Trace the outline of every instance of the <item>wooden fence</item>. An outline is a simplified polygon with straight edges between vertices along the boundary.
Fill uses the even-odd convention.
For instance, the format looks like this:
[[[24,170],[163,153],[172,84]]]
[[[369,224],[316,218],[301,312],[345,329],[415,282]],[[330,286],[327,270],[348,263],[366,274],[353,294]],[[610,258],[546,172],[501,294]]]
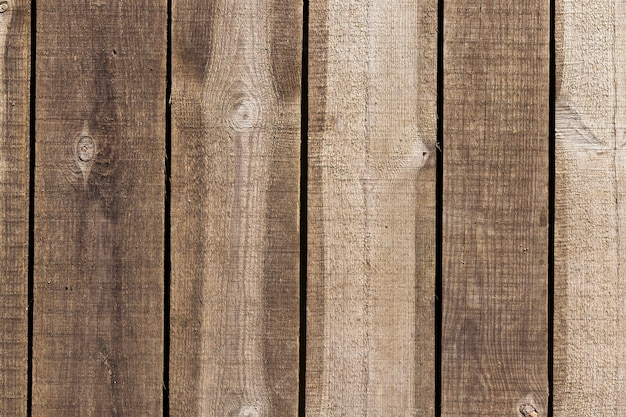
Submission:
[[[159,416],[294,417],[626,416],[626,292],[622,230],[626,230],[626,155],[619,151],[626,147],[626,0],[445,0],[211,0],[0,0],[0,416]]]

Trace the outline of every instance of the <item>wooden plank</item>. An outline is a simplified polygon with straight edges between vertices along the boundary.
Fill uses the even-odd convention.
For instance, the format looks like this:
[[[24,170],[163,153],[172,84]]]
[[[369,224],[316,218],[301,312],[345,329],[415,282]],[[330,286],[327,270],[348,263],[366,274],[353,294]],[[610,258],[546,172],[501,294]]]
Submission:
[[[309,95],[309,213],[308,297],[306,407],[309,416],[378,415],[403,416],[434,416],[434,286],[436,171],[436,57],[437,3],[429,0],[415,2],[358,0],[351,2],[329,0],[310,3]]]
[[[492,0],[470,3],[459,0],[446,1],[444,29],[444,155],[442,256],[443,302],[442,366],[442,416],[546,416],[548,393],[547,307],[549,108],[549,43],[550,23],[549,0],[532,0],[505,2]]]
[[[299,262],[299,183],[302,2],[294,0],[265,0],[257,2],[182,0],[173,3],[172,178],[172,236],[170,402],[172,416],[296,416],[298,407]]]
[[[623,206],[626,199],[626,157],[623,151],[626,146],[626,63],[623,50],[626,45],[625,3],[621,1],[577,1],[561,0],[556,3],[557,77],[556,115],[555,264],[554,381],[554,415],[574,414],[626,416],[626,347],[623,342],[626,331],[626,286],[623,282],[623,264],[626,257],[622,231],[626,229],[626,219]]]
[[[0,74],[3,80],[0,84],[0,177],[0,416],[26,416],[27,372],[27,309],[29,171],[30,57],[30,1],[19,1],[0,2]]]
[[[116,2],[68,0],[63,2],[38,2],[37,7],[36,113],[36,149],[33,386],[33,416],[158,416],[162,414],[163,334],[164,172],[167,2],[121,0]]]

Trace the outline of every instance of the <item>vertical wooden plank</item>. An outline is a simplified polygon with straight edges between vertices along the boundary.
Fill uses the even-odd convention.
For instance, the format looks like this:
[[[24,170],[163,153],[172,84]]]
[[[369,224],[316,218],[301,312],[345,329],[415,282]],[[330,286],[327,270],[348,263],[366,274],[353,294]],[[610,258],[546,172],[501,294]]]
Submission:
[[[548,0],[527,0],[511,2],[491,0],[470,3],[458,0],[446,1],[444,19],[444,121],[443,260],[442,416],[546,416],[548,392],[547,307],[549,108],[549,49],[550,13]]]
[[[35,266],[35,294],[33,364],[33,416],[158,416],[162,414],[163,335],[163,292],[165,101],[167,9],[165,1],[121,0],[117,2],[69,0],[61,2],[37,2],[36,113]]]
[[[434,293],[436,146],[436,54],[437,6],[435,1],[380,1],[362,0],[350,2],[330,0],[310,2],[309,97],[309,216],[307,376],[306,399],[308,416],[372,415],[425,416],[434,415]]]
[[[30,1],[4,1],[0,2],[0,74],[3,80],[0,84],[0,198],[0,416],[26,416],[27,347],[28,217],[29,193],[30,59]]]
[[[626,158],[623,151],[626,145],[626,60],[623,52],[626,45],[626,4],[622,1],[579,1],[561,0],[556,3],[557,34],[556,158],[555,221],[555,244],[554,405],[555,415],[577,414],[626,416],[626,347],[623,342],[626,331],[626,286],[623,282],[626,254],[622,234],[626,227],[624,204],[626,200]]]
[[[298,0],[266,0],[251,2],[235,0],[181,0],[173,3],[172,64],[172,249],[170,398],[171,416],[296,416],[298,404],[299,257],[299,179],[302,24],[302,3]]]

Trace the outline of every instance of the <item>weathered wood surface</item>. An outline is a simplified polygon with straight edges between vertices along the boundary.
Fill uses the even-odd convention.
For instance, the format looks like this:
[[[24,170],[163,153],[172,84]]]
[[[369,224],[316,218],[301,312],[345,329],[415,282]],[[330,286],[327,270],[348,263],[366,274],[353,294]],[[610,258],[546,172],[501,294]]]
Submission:
[[[296,416],[298,404],[299,259],[299,198],[302,2],[294,0],[264,0],[259,2],[182,0],[173,3],[172,172],[172,247],[170,399],[172,416]]]
[[[374,415],[425,416],[434,415],[434,290],[436,139],[435,135],[437,6],[435,1],[423,0],[417,2],[360,0],[351,2],[330,0],[310,2],[309,99],[308,313],[306,401],[307,416]]]
[[[452,0],[445,3],[444,41],[444,105],[443,260],[442,415],[451,417],[492,415],[520,417],[520,407],[528,403],[526,414],[535,409],[538,416],[546,416],[548,392],[547,305],[549,109],[549,0],[505,2],[490,0],[472,3]]]
[[[3,80],[0,84],[0,290],[0,416],[26,416],[27,372],[27,297],[29,174],[30,38],[30,1],[13,1],[9,3],[2,1],[0,5],[0,75]]]
[[[162,414],[163,334],[164,173],[166,52],[167,9],[165,1],[156,2],[131,0],[92,2],[90,1],[37,2],[35,244],[34,277],[33,416],[158,416]]]
[[[556,99],[555,279],[554,366],[554,408],[556,416],[574,413],[581,416],[626,415],[626,385],[623,377],[626,372],[626,288],[623,265],[626,255],[622,233],[626,228],[624,203],[626,199],[626,158],[623,151],[626,144],[626,62],[624,51],[626,44],[626,4],[622,1],[582,1],[560,0],[556,5],[557,90]]]

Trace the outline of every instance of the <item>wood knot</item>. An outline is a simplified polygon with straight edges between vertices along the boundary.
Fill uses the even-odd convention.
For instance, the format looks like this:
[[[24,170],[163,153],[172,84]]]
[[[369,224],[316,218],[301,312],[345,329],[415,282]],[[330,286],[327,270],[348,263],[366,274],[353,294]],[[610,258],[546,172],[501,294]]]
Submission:
[[[95,144],[93,140],[90,136],[82,136],[78,142],[77,147],[77,155],[79,160],[84,162],[88,162],[92,160],[94,156],[95,152]]]
[[[0,1],[0,13],[4,13],[5,12],[8,10],[8,1],[4,0],[6,1]]]
[[[531,404],[527,403],[520,406],[519,411],[523,417],[538,417],[539,415],[537,409]]]
[[[245,406],[243,407],[242,407],[238,415],[238,417],[260,417],[261,415],[256,406]]]
[[[87,188],[88,180],[97,152],[96,142],[91,136],[88,130],[87,122],[86,121],[82,132],[78,134],[78,139],[75,143],[75,161],[83,176],[83,186],[85,190]]]
[[[259,106],[251,100],[246,98],[236,102],[233,108],[230,120],[231,127],[237,131],[245,131],[251,129],[257,124],[259,117]]]

